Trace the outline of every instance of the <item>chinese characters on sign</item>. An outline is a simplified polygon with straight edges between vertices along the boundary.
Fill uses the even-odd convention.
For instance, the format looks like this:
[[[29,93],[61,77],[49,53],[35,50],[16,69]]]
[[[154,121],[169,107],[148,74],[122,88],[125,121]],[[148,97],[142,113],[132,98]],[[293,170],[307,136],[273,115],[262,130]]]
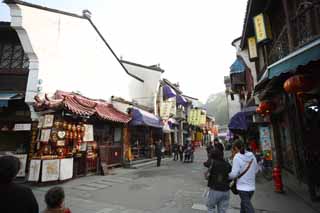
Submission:
[[[265,14],[261,13],[259,14],[253,18],[255,33],[256,39],[258,44],[259,43],[271,39],[271,30],[270,25],[268,19],[268,18]]]
[[[249,58],[251,59],[254,59],[258,57],[257,50],[256,38],[253,36],[251,37],[249,37],[248,40]]]
[[[164,119],[168,119],[170,117],[170,113],[172,109],[172,102],[168,101],[166,101],[162,103],[160,109],[160,117]]]

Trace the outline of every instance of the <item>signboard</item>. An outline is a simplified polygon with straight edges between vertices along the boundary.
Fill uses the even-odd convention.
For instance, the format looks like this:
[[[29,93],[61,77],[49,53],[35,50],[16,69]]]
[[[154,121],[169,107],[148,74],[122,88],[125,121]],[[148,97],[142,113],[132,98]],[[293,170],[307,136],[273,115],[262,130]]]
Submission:
[[[17,177],[23,177],[27,174],[25,174],[26,166],[27,158],[27,154],[15,154],[17,155],[13,155],[18,158],[20,162],[20,169],[17,175]]]
[[[40,170],[41,164],[41,160],[31,160],[30,163],[29,170],[29,174],[28,181],[35,181],[35,182],[39,181]]]
[[[12,130],[17,131],[30,131],[31,129],[31,124],[30,123],[28,124],[16,124],[14,125],[14,129]]]
[[[60,171],[59,167],[60,163],[59,159],[56,159],[52,160],[43,160],[42,163],[42,174],[41,178],[42,182],[53,181],[55,181],[59,179],[59,171]]]
[[[177,113],[176,101],[176,97],[174,97],[168,100],[172,103],[171,105],[171,109],[170,114],[172,115],[176,115]]]
[[[43,129],[41,130],[41,134],[40,141],[43,142],[48,142],[50,138],[51,129]]]
[[[85,131],[83,141],[87,142],[88,141],[94,141],[93,130],[93,125],[85,124],[84,123],[85,129]]]
[[[259,127],[260,139],[260,140],[262,151],[266,151],[271,150],[271,139],[270,128],[268,127]]]
[[[173,103],[169,101],[165,101],[161,103],[160,110],[160,117],[163,119],[167,119],[171,116],[170,115],[172,109],[172,105]]]
[[[73,158],[64,158],[66,159],[61,159],[60,162],[60,169],[59,180],[64,180],[71,179],[73,176]]]
[[[253,35],[252,37],[249,37],[248,40],[248,44],[249,56],[250,60],[252,60],[258,58],[257,48],[256,39]]]
[[[253,18],[254,26],[257,43],[260,43],[271,39],[271,33],[270,24],[268,18],[265,14],[261,13],[254,17]]]

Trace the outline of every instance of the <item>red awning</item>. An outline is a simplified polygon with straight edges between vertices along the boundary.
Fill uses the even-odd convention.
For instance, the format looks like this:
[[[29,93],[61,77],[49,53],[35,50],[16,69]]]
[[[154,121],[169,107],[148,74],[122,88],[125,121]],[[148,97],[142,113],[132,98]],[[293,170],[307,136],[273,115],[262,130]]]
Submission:
[[[96,100],[87,98],[78,94],[65,92],[61,91],[57,91],[53,97],[54,98],[48,98],[46,95],[44,100],[40,99],[37,95],[35,98],[36,102],[35,104],[35,108],[40,111],[50,109],[55,109],[53,110],[62,109],[66,109],[77,115],[84,116],[89,116],[96,115],[100,118],[104,120],[108,120],[114,122],[127,123],[131,120],[130,116],[124,113],[119,111],[113,107],[113,105],[102,100]]]

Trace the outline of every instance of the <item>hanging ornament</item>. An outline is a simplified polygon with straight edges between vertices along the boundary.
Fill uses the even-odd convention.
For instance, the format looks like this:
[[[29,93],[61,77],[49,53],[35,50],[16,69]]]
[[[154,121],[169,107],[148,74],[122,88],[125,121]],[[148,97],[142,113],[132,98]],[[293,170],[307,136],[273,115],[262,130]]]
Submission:
[[[283,86],[284,90],[288,93],[292,93],[305,92],[309,91],[314,88],[315,84],[315,81],[309,77],[304,75],[296,75],[289,78],[285,81]]]

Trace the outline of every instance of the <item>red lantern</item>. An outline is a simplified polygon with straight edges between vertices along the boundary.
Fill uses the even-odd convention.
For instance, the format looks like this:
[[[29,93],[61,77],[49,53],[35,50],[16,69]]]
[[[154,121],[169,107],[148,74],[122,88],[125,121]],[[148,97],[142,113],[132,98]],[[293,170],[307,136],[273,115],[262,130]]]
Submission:
[[[260,103],[259,106],[256,111],[258,112],[256,113],[263,114],[270,114],[270,113],[274,108],[274,104],[271,102],[264,101]]]
[[[284,90],[288,93],[292,93],[305,92],[310,90],[313,89],[314,85],[315,82],[309,77],[302,75],[296,75],[289,78],[285,81],[283,86]]]

